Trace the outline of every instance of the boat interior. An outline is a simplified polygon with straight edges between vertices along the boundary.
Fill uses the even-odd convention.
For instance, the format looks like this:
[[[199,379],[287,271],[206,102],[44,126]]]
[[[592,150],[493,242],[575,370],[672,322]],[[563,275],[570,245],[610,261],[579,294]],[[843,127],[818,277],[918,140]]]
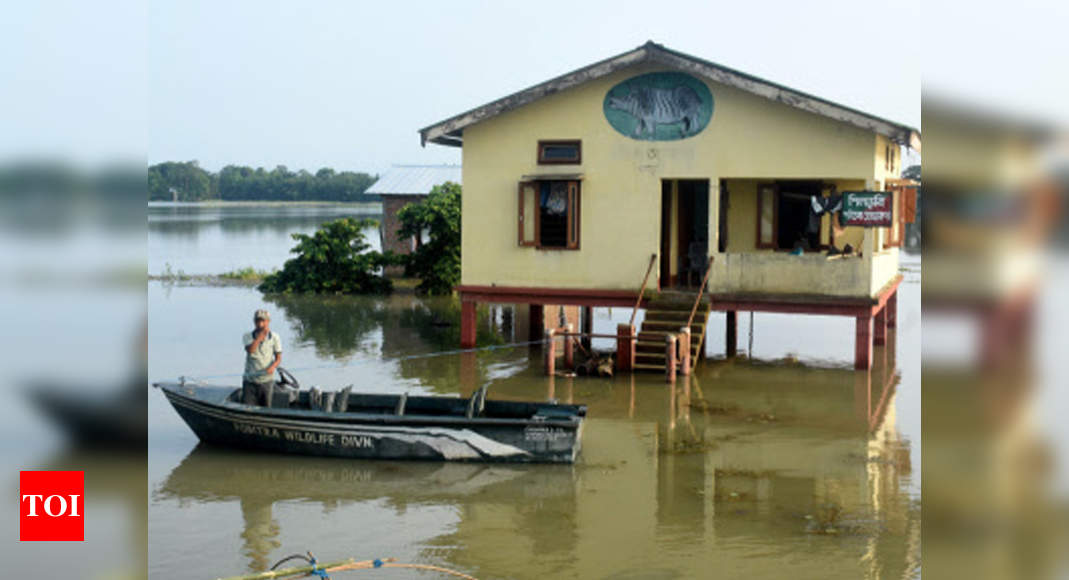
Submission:
[[[398,395],[351,393],[351,385],[338,391],[322,391],[315,387],[305,389],[276,381],[268,398],[268,407],[275,409],[307,410],[334,413],[357,413],[367,415],[424,416],[478,418],[562,420],[585,416],[586,409],[585,405],[563,405],[550,401],[539,403],[532,402],[490,401],[486,397],[489,384],[484,386],[467,398],[434,396],[411,396],[406,393]],[[234,403],[242,403],[242,389],[238,388],[227,398]]]

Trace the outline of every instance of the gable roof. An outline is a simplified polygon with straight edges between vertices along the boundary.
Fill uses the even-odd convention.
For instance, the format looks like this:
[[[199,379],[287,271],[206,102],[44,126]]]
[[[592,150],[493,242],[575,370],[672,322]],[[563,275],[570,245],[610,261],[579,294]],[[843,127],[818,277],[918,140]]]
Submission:
[[[363,193],[374,195],[428,195],[433,187],[448,181],[461,184],[461,165],[394,165]]]
[[[669,49],[659,44],[650,41],[638,48],[573,71],[470,110],[419,130],[423,146],[428,142],[452,146],[462,146],[464,128],[547,96],[605,76],[623,68],[642,63],[654,63],[709,79],[790,106],[884,135],[899,144],[908,146],[917,151],[921,149],[920,132],[914,128],[885,119],[695,57]]]

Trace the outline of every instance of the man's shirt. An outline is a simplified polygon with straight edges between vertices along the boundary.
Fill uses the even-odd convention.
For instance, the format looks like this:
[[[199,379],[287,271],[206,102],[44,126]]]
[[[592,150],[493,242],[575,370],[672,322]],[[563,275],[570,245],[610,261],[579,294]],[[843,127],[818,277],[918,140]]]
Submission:
[[[273,381],[273,376],[266,374],[266,370],[274,361],[275,355],[282,352],[281,341],[278,334],[270,331],[268,335],[253,352],[246,354],[244,378],[254,382],[265,383]],[[254,342],[253,333],[245,333],[243,338],[246,348]]]

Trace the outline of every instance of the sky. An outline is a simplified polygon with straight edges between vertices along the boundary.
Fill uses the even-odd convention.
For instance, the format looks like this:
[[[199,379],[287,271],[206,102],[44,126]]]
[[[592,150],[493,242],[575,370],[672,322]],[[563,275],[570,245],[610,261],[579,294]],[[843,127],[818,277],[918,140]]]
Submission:
[[[653,0],[498,2],[451,0],[446,2],[288,1],[43,0],[6,5],[0,47],[0,163],[44,156],[91,165],[120,160],[138,163],[195,159],[211,170],[230,163],[314,169],[321,167],[373,171],[397,163],[459,162],[459,151],[438,146],[419,147],[418,129],[565,72],[635,48],[648,40],[921,129],[921,95],[937,95],[1043,123],[1069,126],[1069,75],[1063,74],[1069,39],[1062,29],[1069,18],[1069,3],[1017,0],[1011,5],[983,0],[873,3],[838,0],[721,2]]]
[[[723,4],[712,2],[572,2],[240,2],[155,2],[149,7],[148,162],[195,159],[210,171],[232,164],[314,170],[320,167],[376,172],[398,163],[460,163],[460,149],[435,145],[420,146],[419,129],[534,84],[634,48],[648,40],[917,128],[921,120],[920,54],[915,45],[850,33],[850,29],[874,30],[866,3],[845,3],[817,18],[808,3],[783,3],[774,7],[757,2]],[[879,28],[904,28],[912,18],[908,9],[882,14]]]

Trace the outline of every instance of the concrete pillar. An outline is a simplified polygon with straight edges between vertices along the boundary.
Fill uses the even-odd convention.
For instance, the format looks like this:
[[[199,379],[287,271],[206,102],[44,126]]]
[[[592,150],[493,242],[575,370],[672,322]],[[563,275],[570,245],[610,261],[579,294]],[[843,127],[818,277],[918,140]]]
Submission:
[[[726,355],[728,358],[737,356],[737,311],[726,311],[726,328],[725,341]]]
[[[886,306],[878,311],[875,317],[874,324],[874,344],[882,346],[886,344],[887,326],[887,309]]]
[[[897,323],[897,297],[898,289],[896,288],[888,298],[885,305],[885,308],[887,312],[886,319],[888,328],[895,328]]]
[[[676,381],[677,366],[677,350],[678,348],[676,336],[669,334],[665,336],[665,358],[666,382],[673,383]]]
[[[873,317],[866,313],[865,315],[857,316],[856,321],[855,346],[855,370],[871,370],[873,342],[872,337]]]
[[[461,348],[474,348],[476,345],[476,304],[474,301],[462,300],[461,319]]]
[[[685,376],[690,374],[691,368],[691,331],[690,327],[682,327],[678,339],[678,346],[680,362],[680,374]]]
[[[545,356],[544,362],[545,372],[547,376],[553,376],[555,372],[556,347],[555,342],[555,331],[552,329],[545,330],[544,356]]]
[[[615,363],[616,371],[630,372],[633,368],[633,364],[635,357],[635,330],[633,325],[627,324],[618,324],[617,329],[617,351]]]

